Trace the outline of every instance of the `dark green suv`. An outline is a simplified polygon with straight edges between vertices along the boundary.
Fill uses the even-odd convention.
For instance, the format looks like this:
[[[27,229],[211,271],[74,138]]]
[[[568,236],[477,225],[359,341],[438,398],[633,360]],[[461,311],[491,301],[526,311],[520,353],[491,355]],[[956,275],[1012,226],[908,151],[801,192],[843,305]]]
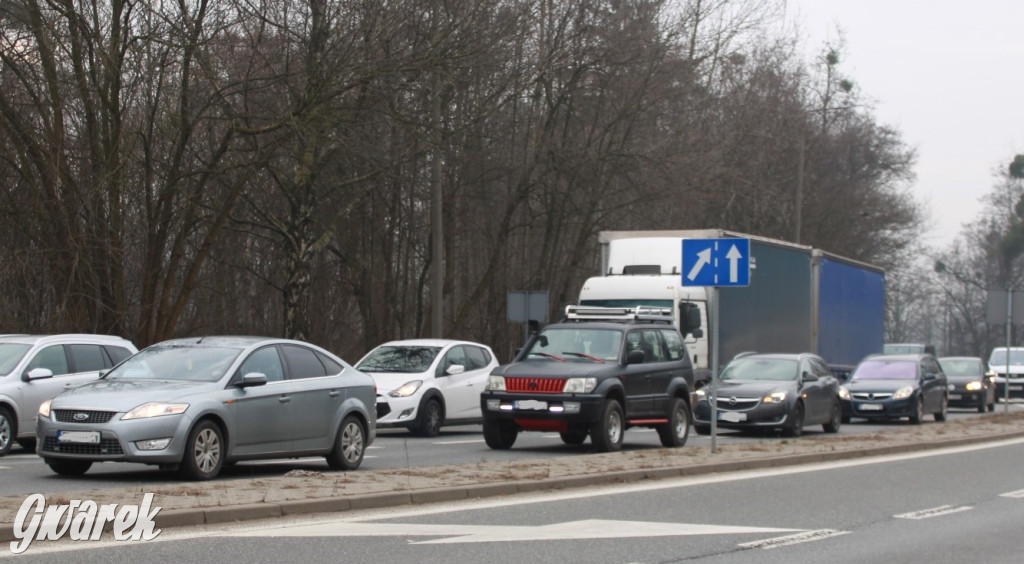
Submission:
[[[625,430],[631,427],[656,428],[663,446],[677,447],[685,445],[691,422],[691,396],[694,374],[682,336],[673,324],[671,310],[663,308],[609,308],[568,306],[565,319],[534,334],[512,362],[492,370],[486,389],[481,395],[485,440],[492,449],[507,449],[513,446],[519,431],[559,432],[566,444],[582,444],[589,435],[595,448],[603,452],[620,450]]]

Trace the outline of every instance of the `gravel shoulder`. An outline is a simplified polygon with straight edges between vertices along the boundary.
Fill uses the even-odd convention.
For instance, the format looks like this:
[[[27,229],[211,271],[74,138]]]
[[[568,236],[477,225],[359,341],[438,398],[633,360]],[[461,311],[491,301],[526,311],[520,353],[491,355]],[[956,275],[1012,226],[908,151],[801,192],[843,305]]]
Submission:
[[[48,495],[47,505],[67,504],[72,499],[93,500],[98,504],[141,504],[144,493],[154,493],[154,506],[163,508],[155,520],[160,527],[208,524],[292,514],[327,512],[513,494],[532,491],[656,479],[898,453],[1011,438],[1024,437],[1024,413],[995,413],[975,418],[920,425],[897,425],[885,431],[866,435],[817,436],[794,439],[767,438],[763,441],[718,447],[713,454],[709,448],[651,449],[508,462],[484,461],[475,464],[347,472],[291,471],[283,476],[91,490]],[[12,525],[25,497],[0,497],[0,540],[13,540]]]

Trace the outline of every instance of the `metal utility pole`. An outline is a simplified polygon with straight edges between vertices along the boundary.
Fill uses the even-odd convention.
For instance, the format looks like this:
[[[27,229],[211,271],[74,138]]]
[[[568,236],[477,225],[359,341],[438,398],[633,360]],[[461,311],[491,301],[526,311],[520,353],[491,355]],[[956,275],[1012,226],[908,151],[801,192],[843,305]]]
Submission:
[[[443,338],[443,307],[444,255],[442,211],[443,201],[442,168],[442,148],[441,91],[441,80],[435,73],[433,80],[432,120],[433,132],[433,165],[431,171],[431,184],[432,192],[430,216],[431,220],[431,250],[432,262],[430,272],[431,283],[430,288],[430,337],[435,338]]]

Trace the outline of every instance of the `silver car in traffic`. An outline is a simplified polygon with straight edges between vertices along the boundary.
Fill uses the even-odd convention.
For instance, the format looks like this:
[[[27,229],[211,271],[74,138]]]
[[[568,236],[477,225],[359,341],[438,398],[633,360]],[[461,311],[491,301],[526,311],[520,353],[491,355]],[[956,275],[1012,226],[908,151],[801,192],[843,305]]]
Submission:
[[[96,461],[121,461],[151,464],[178,471],[186,479],[201,480],[216,478],[224,464],[244,460],[323,455],[332,469],[357,469],[376,434],[375,387],[372,379],[323,349],[304,342],[260,337],[205,337],[167,341],[146,348],[94,382],[63,393],[40,407],[37,426],[38,453],[54,472],[63,475],[83,475]]]

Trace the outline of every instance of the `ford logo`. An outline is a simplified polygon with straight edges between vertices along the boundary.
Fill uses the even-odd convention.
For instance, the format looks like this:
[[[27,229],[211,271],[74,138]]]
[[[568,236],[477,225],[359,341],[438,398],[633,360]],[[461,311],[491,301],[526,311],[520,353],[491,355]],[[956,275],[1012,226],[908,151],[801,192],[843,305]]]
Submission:
[[[77,413],[72,417],[76,421],[85,421],[89,419],[89,414],[87,413]]]

